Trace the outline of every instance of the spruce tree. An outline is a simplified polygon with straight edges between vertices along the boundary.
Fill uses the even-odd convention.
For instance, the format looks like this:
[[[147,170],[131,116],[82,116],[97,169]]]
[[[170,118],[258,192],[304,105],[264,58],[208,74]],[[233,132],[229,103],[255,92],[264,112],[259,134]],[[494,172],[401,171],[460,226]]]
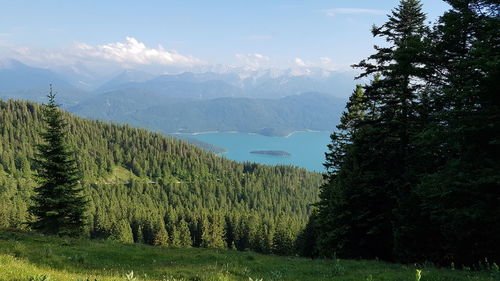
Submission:
[[[183,247],[191,247],[192,244],[191,235],[188,224],[183,219],[182,221],[181,219],[179,228],[180,236],[180,246]]]
[[[111,229],[111,234],[110,238],[124,243],[132,243],[134,242],[132,229],[127,221],[123,219],[120,219],[120,220],[113,222]]]
[[[38,152],[35,159],[37,176],[40,185],[35,188],[35,194],[32,199],[34,203],[30,208],[31,214],[35,216],[35,220],[31,224],[32,228],[43,233],[64,236],[81,236],[85,223],[86,200],[82,194],[82,190],[79,184],[81,177],[81,173],[77,165],[74,152],[69,147],[67,143],[67,138],[66,123],[63,117],[63,113],[58,107],[55,100],[56,95],[53,91],[51,86],[48,96],[49,101],[42,112],[46,127],[40,134],[44,142],[37,145]]]
[[[173,226],[171,231],[170,240],[170,246],[175,247],[179,247],[181,246],[180,233],[176,226]]]
[[[320,255],[331,256],[335,253],[345,257],[355,257],[393,259],[395,250],[400,253],[412,229],[408,229],[407,224],[415,215],[408,208],[412,203],[415,181],[411,159],[414,154],[413,139],[422,126],[416,106],[424,86],[423,82],[430,72],[426,67],[428,59],[428,28],[424,25],[425,17],[418,0],[402,0],[388,17],[388,21],[380,27],[373,27],[372,32],[374,36],[384,38],[388,44],[383,47],[375,46],[375,54],[353,66],[363,70],[360,77],[373,77],[372,83],[357,88],[351,97],[336,133],[332,134],[332,142],[326,155],[327,183],[322,187],[316,222],[309,225],[316,227],[317,239],[316,246]]]
[[[155,246],[165,246],[169,245],[169,235],[165,227],[163,220],[161,220],[157,223],[153,239],[153,240],[152,244]]]
[[[224,239],[225,236],[224,223],[223,217],[219,214],[215,214],[208,217],[204,218],[202,230],[203,230],[201,247],[210,248],[223,248],[227,247],[226,243]]]

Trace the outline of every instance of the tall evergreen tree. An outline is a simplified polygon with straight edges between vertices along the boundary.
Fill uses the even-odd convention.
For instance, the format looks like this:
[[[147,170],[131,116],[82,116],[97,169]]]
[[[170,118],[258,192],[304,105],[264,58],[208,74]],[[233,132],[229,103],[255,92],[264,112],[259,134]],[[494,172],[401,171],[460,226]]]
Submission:
[[[165,246],[169,245],[169,234],[166,229],[163,220],[160,220],[156,225],[152,244],[155,246]]]
[[[423,80],[430,74],[426,68],[428,57],[428,29],[424,23],[425,17],[418,0],[402,0],[389,16],[387,22],[379,27],[373,27],[372,32],[374,36],[384,38],[389,45],[384,47],[375,46],[376,53],[354,66],[363,70],[361,77],[375,77],[371,83],[363,87],[363,92],[359,86],[351,97],[338,128],[340,132],[332,134],[332,142],[326,155],[327,183],[322,187],[321,200],[318,205],[318,213],[314,218],[318,222],[309,224],[319,226],[317,233],[317,246],[320,255],[330,256],[336,253],[343,256],[372,258],[395,259],[394,253],[405,247],[404,243],[408,236],[406,224],[415,215],[407,210],[412,204],[415,180],[412,171],[413,139],[422,125],[416,106],[424,86]]]
[[[31,227],[43,233],[72,236],[78,236],[82,234],[85,222],[85,213],[87,201],[82,194],[82,190],[79,184],[81,177],[81,173],[77,165],[74,153],[69,147],[67,143],[67,137],[66,124],[62,116],[62,113],[55,101],[56,94],[53,92],[51,87],[48,96],[49,101],[43,112],[44,120],[46,124],[46,129],[40,134],[45,143],[37,145],[38,153],[35,160],[37,169],[37,177],[40,183],[35,189],[35,194],[33,198],[34,205],[30,207],[30,212],[35,216],[35,220],[31,225]]]
[[[202,229],[203,233],[202,234],[202,241],[201,246],[207,248],[224,248],[227,246],[224,238],[225,234],[223,217],[219,214],[215,214],[204,218]]]
[[[192,245],[191,235],[190,232],[188,224],[183,220],[182,221],[181,219],[179,228],[180,242],[180,246],[183,247],[191,247]]]

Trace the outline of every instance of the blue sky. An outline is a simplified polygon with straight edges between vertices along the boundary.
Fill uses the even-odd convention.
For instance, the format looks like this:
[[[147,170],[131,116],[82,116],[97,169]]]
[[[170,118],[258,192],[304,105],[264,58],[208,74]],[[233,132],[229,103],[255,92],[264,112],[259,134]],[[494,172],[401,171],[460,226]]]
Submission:
[[[344,69],[349,65],[371,54],[374,41],[370,33],[370,25],[383,23],[388,12],[397,5],[398,1],[394,0],[371,1],[367,0],[351,1],[344,0],[316,1],[185,1],[41,1],[3,0],[0,12],[0,57],[16,57],[40,66],[55,64],[74,63],[81,60],[104,61],[125,65],[150,64],[158,63],[187,69],[197,65],[229,65],[257,67],[276,67],[285,68],[295,65],[318,66],[335,69]],[[449,7],[442,1],[436,0],[423,0],[424,8],[430,20],[434,20]]]

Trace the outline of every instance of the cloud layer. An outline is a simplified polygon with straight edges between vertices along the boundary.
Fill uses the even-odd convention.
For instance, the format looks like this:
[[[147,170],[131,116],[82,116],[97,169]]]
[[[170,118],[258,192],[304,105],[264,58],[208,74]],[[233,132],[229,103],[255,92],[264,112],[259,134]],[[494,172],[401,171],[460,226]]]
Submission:
[[[120,42],[104,44],[104,45],[93,46],[83,43],[76,43],[75,48],[77,52],[76,55],[83,58],[89,57],[115,62],[126,65],[133,64],[140,64],[146,65],[155,64],[162,65],[191,66],[203,64],[203,61],[197,58],[180,54],[175,51],[167,51],[160,45],[156,48],[149,48],[143,43],[131,37],[126,37],[126,42]]]
[[[0,46],[8,51],[7,55],[12,58],[17,59],[29,65],[61,71],[69,71],[77,73],[95,73],[108,75],[124,69],[134,69],[154,73],[176,73],[186,71],[226,71],[233,68],[240,68],[247,71],[255,71],[268,69],[281,70],[288,69],[295,75],[304,75],[321,69],[328,72],[348,69],[348,68],[333,62],[331,58],[321,57],[312,60],[299,57],[291,59],[277,59],[258,53],[236,53],[232,64],[220,65],[206,62],[196,57],[179,53],[174,50],[167,50],[159,44],[155,49],[132,37],[126,37],[124,41],[95,45],[81,42],[77,42],[67,48],[51,49],[34,48],[5,44],[0,41]]]
[[[174,50],[169,51],[159,44],[157,48],[149,48],[143,43],[132,37],[126,37],[124,42],[117,42],[93,46],[82,42],[78,42],[67,48],[61,49],[38,49],[25,47],[11,46],[10,50],[13,54],[15,58],[32,63],[36,65],[58,65],[60,66],[80,63],[94,65],[119,65],[123,67],[146,66],[163,66],[188,68],[205,64],[205,62],[193,56],[180,54]]]

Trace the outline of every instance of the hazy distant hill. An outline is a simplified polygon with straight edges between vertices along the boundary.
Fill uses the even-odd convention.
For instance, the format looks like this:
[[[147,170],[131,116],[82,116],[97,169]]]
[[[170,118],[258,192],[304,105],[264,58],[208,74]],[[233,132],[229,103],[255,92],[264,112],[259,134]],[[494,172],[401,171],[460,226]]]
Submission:
[[[167,133],[180,132],[225,131],[253,132],[267,135],[282,136],[296,130],[332,130],[337,123],[344,106],[344,101],[326,94],[310,93],[290,96],[279,99],[221,98],[195,101],[170,99],[161,97],[157,93],[129,91],[117,91],[104,96],[96,97],[69,110],[81,116],[127,123],[152,129]]]
[[[220,80],[212,80],[195,82],[180,80],[173,80],[168,76],[160,76],[145,82],[132,82],[126,83],[113,87],[111,92],[136,90],[139,91],[146,91],[154,94],[158,94],[165,98],[199,99],[206,99],[222,97],[238,96],[242,96],[242,89]],[[103,97],[107,97],[109,91],[100,96]]]
[[[73,106],[93,95],[91,92],[84,91],[72,86],[72,84],[66,81],[64,77],[50,70],[28,66],[16,60],[10,59],[0,60],[0,98],[7,99],[18,99],[42,102],[46,101],[46,95],[49,89],[49,85],[52,84],[55,91],[61,93],[59,100],[64,107]]]
[[[47,86],[52,84],[58,87],[70,87],[70,84],[61,76],[49,70],[45,69],[28,66],[14,59],[2,59],[0,62],[0,91],[9,91],[23,89],[37,88],[41,86]]]
[[[124,84],[130,83],[141,82],[149,80],[155,77],[154,75],[146,72],[134,70],[126,70],[114,77],[100,86],[94,91],[99,92],[105,92],[114,90],[121,87]]]

